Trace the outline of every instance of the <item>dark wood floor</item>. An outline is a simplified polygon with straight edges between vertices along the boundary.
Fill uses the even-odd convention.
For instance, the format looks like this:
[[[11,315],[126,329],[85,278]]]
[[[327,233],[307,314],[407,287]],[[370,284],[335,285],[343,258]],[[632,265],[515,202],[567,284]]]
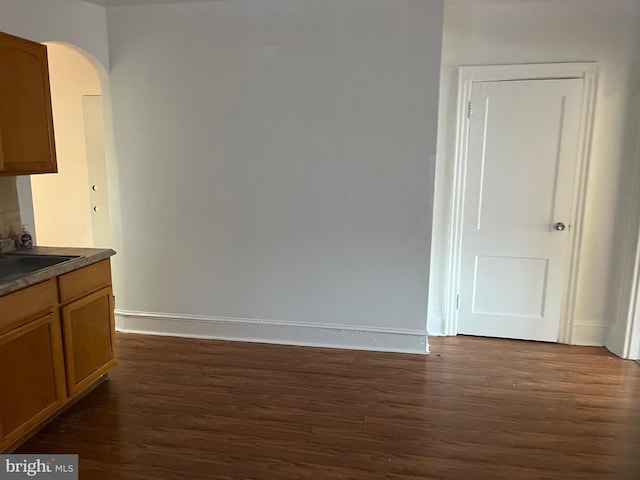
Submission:
[[[374,480],[481,479],[593,479],[640,480],[640,365],[618,359],[603,349],[464,337],[431,339],[433,354],[423,356],[126,335],[119,334],[120,364],[111,374],[111,379],[56,420],[18,451],[34,453],[79,453],[81,460],[81,479],[369,479]]]

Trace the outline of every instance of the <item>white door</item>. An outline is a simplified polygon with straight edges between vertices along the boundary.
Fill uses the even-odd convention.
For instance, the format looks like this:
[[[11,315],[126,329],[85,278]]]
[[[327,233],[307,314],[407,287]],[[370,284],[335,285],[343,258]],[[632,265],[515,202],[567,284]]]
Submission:
[[[110,224],[106,162],[102,100],[102,95],[84,95],[82,99],[87,155],[87,168],[88,184],[91,207],[91,214],[93,234],[93,246],[98,247],[108,247],[112,246]]]
[[[473,85],[464,200],[458,322],[458,332],[464,334],[557,342],[558,338],[569,259],[571,218],[579,139],[579,130],[583,93],[583,80],[578,79],[480,82]]]

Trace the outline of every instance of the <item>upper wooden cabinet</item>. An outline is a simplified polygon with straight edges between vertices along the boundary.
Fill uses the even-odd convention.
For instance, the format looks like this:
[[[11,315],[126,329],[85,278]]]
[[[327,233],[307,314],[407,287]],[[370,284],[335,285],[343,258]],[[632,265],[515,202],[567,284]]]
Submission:
[[[39,173],[57,173],[47,51],[46,46],[0,32],[0,175],[19,175]]]

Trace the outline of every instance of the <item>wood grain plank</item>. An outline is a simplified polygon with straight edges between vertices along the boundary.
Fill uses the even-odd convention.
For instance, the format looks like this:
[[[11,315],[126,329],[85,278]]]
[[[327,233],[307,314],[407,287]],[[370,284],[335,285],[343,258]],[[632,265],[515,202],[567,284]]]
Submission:
[[[618,359],[604,349],[467,337],[434,338],[431,356],[408,355],[118,334],[120,364],[111,374],[111,378],[19,449],[23,453],[79,453],[81,460],[81,478],[102,479],[234,479],[243,480],[292,479],[412,480],[437,479],[509,480],[532,479],[600,479],[637,480],[640,469],[640,368],[634,363]]]

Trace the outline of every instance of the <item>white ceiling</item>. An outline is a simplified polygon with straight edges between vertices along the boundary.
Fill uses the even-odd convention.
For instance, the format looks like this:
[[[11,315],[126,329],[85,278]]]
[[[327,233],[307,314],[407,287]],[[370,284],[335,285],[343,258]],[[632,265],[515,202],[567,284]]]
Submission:
[[[136,5],[169,4],[200,3],[204,2],[221,1],[219,0],[80,0],[85,2],[105,6],[115,6]],[[523,3],[528,2],[533,3],[537,2],[560,1],[569,1],[567,0],[445,0],[445,3],[450,5],[471,4],[513,3]],[[640,2],[640,0],[636,0],[635,1]]]
[[[80,0],[89,3],[105,6],[112,6],[135,5],[162,4],[194,3],[212,1],[217,1],[215,0]]]
[[[80,0],[85,2],[105,6],[117,6],[136,5],[169,4],[200,3],[205,2],[220,1],[218,0]],[[465,4],[481,4],[504,3],[523,3],[528,2],[533,3],[537,2],[560,1],[569,1],[567,0],[445,0],[446,4],[454,5]],[[636,2],[640,2],[640,0],[635,0]]]

